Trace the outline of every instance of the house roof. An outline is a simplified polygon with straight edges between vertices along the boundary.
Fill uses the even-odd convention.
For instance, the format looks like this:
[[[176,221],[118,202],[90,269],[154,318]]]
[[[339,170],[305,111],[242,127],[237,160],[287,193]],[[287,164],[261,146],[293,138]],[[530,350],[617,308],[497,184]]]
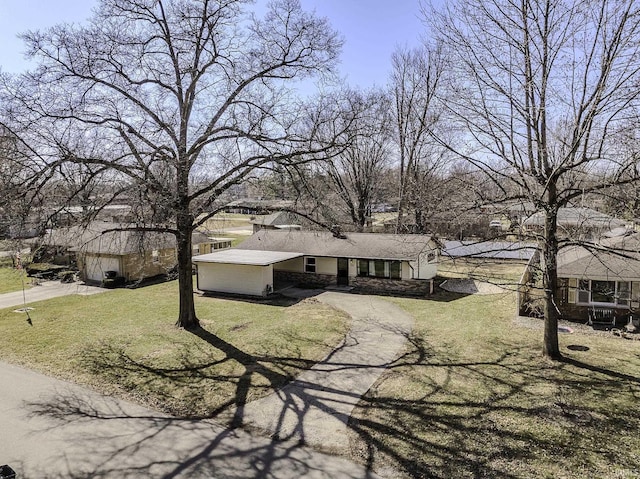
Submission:
[[[124,230],[106,232],[99,235],[79,246],[69,249],[72,251],[97,254],[125,255],[147,251],[175,248],[175,235],[168,233],[148,232]]]
[[[602,240],[598,245],[583,245],[564,248],[560,251],[557,258],[558,272],[558,277],[572,277],[590,279],[629,281],[640,281],[640,233]]]
[[[40,243],[50,246],[64,247],[72,251],[78,251],[94,253],[115,254],[129,254],[137,251],[141,251],[141,247],[148,249],[165,249],[175,247],[175,238],[171,233],[149,232],[144,232],[145,240],[141,239],[142,232],[131,230],[118,230],[119,228],[136,227],[131,224],[100,221],[93,221],[85,225],[79,225],[48,230],[44,237],[31,240],[32,243]],[[192,237],[192,244],[219,242],[221,240],[231,240],[226,238],[211,239],[203,233],[194,230]]]
[[[52,246],[68,248],[76,248],[96,238],[106,231],[111,229],[115,229],[123,226],[118,223],[99,221],[92,221],[89,224],[58,228],[54,228],[46,231],[45,235],[41,238],[34,238],[29,242],[36,243],[41,243],[48,246]]]
[[[346,233],[344,239],[338,238],[329,232],[309,231],[303,231],[261,230],[242,242],[241,248],[248,250],[281,251],[301,253],[308,256],[333,257],[343,257],[367,259],[406,260],[412,261],[418,258],[420,253],[433,250],[435,246],[433,237],[426,235],[407,235],[360,233]]]
[[[625,222],[589,208],[584,208],[566,207],[558,209],[557,222],[559,226],[575,228],[596,229],[613,229],[622,226],[624,226]],[[523,224],[527,226],[544,226],[545,218],[544,212],[537,212],[523,221]]]
[[[278,211],[265,216],[258,217],[250,221],[251,224],[266,226],[285,226],[296,225],[299,221],[299,217],[291,212],[283,211]]]
[[[237,248],[227,249],[193,257],[192,261],[196,263],[213,263],[236,264],[265,266],[276,263],[303,256],[303,253],[256,250],[249,250]]]
[[[536,243],[497,241],[445,241],[443,253],[451,257],[485,258],[530,260],[536,249]]]

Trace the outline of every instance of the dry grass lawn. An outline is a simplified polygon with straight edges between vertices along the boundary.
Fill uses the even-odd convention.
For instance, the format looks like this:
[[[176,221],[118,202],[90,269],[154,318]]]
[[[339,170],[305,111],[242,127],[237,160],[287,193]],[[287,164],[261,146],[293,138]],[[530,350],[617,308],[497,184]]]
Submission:
[[[202,297],[196,297],[196,308],[203,328],[195,333],[177,329],[173,325],[177,316],[177,286],[176,281],[133,290],[123,289],[92,296],[70,296],[36,303],[31,315],[33,327],[27,326],[24,315],[0,309],[1,359],[135,400],[145,405],[181,416],[212,417],[228,407],[268,394],[326,355],[343,339],[347,326],[347,316],[314,300],[308,300],[297,303],[273,303]]]
[[[553,362],[541,358],[542,330],[520,327],[514,321],[514,293],[467,296],[440,291],[428,299],[393,299],[396,303],[416,318],[416,326],[405,355],[394,363],[361,401],[351,419],[351,452],[353,457],[381,472],[396,470],[402,478],[639,478],[640,471],[640,343],[604,334],[562,334],[560,340],[565,362]],[[505,268],[499,275],[510,275],[516,273]]]
[[[30,279],[27,278],[23,270],[17,270],[11,267],[0,267],[0,294],[9,292],[20,291],[23,287],[28,288],[30,287]]]

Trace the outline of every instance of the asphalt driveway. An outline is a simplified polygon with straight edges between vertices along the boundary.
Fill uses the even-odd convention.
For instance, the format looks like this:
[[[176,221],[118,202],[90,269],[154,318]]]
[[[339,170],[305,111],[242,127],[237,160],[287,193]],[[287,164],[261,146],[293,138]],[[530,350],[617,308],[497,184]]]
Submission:
[[[0,309],[12,307],[22,307],[26,304],[62,296],[77,294],[82,295],[91,295],[105,292],[110,290],[93,286],[89,286],[82,283],[70,283],[66,284],[59,281],[44,281],[24,291],[19,291],[0,294]]]
[[[293,444],[276,442],[267,438],[253,437],[241,430],[227,430],[210,422],[172,418],[130,403],[101,395],[87,389],[8,364],[0,363],[0,464],[9,464],[17,473],[18,479],[143,478],[267,478],[271,479],[312,478],[376,479],[378,476],[345,459],[327,455]]]

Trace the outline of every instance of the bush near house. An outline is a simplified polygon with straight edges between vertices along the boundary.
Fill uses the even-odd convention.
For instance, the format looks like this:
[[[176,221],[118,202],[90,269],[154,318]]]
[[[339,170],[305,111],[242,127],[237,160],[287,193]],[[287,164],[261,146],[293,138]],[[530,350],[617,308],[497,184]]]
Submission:
[[[30,263],[25,266],[25,270],[28,276],[36,276],[40,278],[47,279],[57,279],[58,274],[68,269],[68,266],[57,265],[49,263]]]

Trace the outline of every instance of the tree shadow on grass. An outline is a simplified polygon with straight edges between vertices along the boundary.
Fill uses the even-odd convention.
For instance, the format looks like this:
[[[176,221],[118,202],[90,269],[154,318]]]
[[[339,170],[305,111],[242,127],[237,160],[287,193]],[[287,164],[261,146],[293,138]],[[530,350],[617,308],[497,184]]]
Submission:
[[[640,412],[632,409],[607,407],[606,401],[632,404],[640,395],[639,378],[569,358],[561,363],[546,362],[511,344],[495,344],[494,352],[477,361],[458,361],[432,346],[427,338],[408,334],[406,351],[394,360],[374,367],[387,369],[384,377],[361,399],[353,417],[340,419],[348,423],[351,449],[340,453],[354,457],[369,470],[390,471],[407,478],[492,477],[512,478],[542,474],[572,477],[600,476],[610,467],[622,472],[638,470],[638,458],[620,447],[635,436],[620,433],[640,429]],[[192,333],[202,340],[202,347],[211,349],[212,361],[196,363],[185,353],[179,367],[163,368],[146,361],[134,360],[123,351],[99,352],[89,359],[97,370],[116,372],[114,378],[123,378],[128,374],[142,374],[150,383],[160,380],[180,385],[192,385],[196,399],[204,389],[223,383],[233,388],[225,402],[195,418],[139,415],[127,410],[105,410],[73,396],[57,397],[30,405],[34,415],[50,417],[67,424],[77,421],[116,422],[134,422],[136,428],[124,444],[118,442],[124,433],[105,432],[93,454],[101,458],[90,474],[68,475],[64,477],[94,477],[137,474],[159,477],[197,477],[197,473],[214,477],[301,477],[318,473],[318,477],[368,477],[366,470],[351,474],[343,463],[331,476],[329,460],[300,447],[305,441],[305,416],[314,406],[340,417],[342,410],[318,399],[318,392],[338,395],[337,401],[353,402],[359,398],[326,384],[303,384],[297,388],[284,388],[293,378],[291,367],[308,368],[313,364],[303,358],[250,354],[200,327]],[[285,396],[282,407],[295,412],[300,428],[289,436],[250,438],[237,428],[244,423],[244,407],[256,394],[256,388],[262,395],[275,391]],[[215,365],[234,362],[240,367],[234,374],[215,374]],[[331,362],[332,370],[360,370],[364,365]],[[217,428],[204,418],[227,419],[227,429]],[[129,457],[150,457],[129,465]],[[81,439],[95,438],[95,429]],[[246,445],[237,446],[238,437],[242,437]],[[275,421],[284,420],[284,409]]]

